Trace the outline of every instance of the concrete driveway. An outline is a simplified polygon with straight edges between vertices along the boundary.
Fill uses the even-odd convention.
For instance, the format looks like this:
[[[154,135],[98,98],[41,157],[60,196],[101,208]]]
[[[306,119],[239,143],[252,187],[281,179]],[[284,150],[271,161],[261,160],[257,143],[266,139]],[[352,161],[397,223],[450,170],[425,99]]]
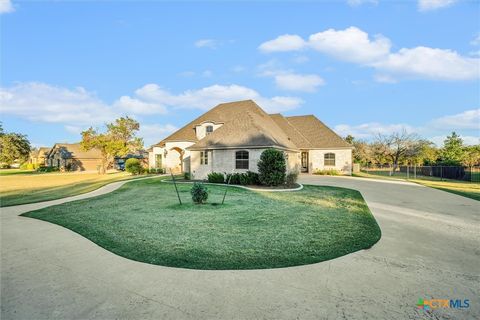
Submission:
[[[339,186],[360,190],[382,229],[382,239],[372,248],[329,261],[312,265],[271,270],[229,271],[199,271],[162,267],[131,261],[108,252],[86,239],[62,227],[38,220],[17,216],[23,212],[61,202],[61,200],[1,209],[1,319],[237,319],[480,319],[480,233],[479,202],[455,195],[409,183],[393,183],[346,177],[321,177],[301,176],[301,183]],[[456,299],[470,299],[470,309],[436,309],[433,313],[417,309],[415,305],[419,298]],[[124,183],[118,182],[91,193],[96,195],[113,190]],[[86,195],[71,198],[77,199]]]

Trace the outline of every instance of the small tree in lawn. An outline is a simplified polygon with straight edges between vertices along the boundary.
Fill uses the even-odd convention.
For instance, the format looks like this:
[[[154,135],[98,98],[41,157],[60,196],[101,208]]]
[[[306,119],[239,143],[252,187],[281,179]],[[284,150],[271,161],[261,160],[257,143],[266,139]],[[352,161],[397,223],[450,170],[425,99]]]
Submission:
[[[107,132],[101,133],[92,127],[87,130],[82,132],[82,145],[85,150],[96,148],[102,153],[102,163],[100,171],[103,175],[109,166],[113,163],[114,158],[117,156],[121,157],[138,150],[143,147],[143,140],[135,136],[139,129],[139,123],[133,119],[128,117],[123,118],[116,119],[115,122],[107,124]]]
[[[268,186],[275,186],[280,185],[285,183],[286,171],[286,162],[285,157],[282,151],[276,149],[270,148],[262,152],[260,159],[258,163],[259,178],[261,183]]]

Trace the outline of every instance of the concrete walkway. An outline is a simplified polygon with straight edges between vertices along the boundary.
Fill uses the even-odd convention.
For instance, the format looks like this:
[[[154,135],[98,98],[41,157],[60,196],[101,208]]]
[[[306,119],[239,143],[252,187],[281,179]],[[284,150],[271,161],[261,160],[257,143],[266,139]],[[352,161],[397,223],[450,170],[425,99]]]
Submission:
[[[382,239],[372,248],[329,261],[306,266],[269,270],[231,271],[199,271],[162,267],[136,262],[114,255],[75,233],[54,224],[17,216],[26,211],[109,192],[126,182],[117,182],[85,195],[41,203],[1,208],[1,319],[347,319],[480,319],[480,233],[479,202],[445,192],[408,183],[392,183],[351,178],[302,176],[300,183],[341,186],[360,190],[382,229]],[[438,309],[431,313],[416,309],[415,304],[419,298],[458,299],[470,299],[470,309]]]

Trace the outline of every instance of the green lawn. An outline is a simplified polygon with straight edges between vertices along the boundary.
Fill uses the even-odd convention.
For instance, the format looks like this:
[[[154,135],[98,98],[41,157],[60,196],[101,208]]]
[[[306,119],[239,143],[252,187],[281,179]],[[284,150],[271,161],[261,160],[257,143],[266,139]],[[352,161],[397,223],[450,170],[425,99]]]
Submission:
[[[309,186],[298,192],[257,192],[231,187],[227,196],[225,205],[211,205],[221,201],[225,186],[210,186],[209,204],[197,205],[192,203],[189,191],[192,184],[179,184],[179,189],[184,205],[179,205],[173,184],[160,182],[160,178],[129,182],[113,193],[95,198],[68,203],[30,212],[23,215],[58,224],[79,233],[102,247],[121,256],[138,261],[165,266],[200,269],[252,269],[275,268],[309,264],[331,259],[373,246],[380,238],[381,231],[359,192],[344,188]]]
[[[23,171],[11,171],[8,173],[0,173],[0,207],[24,204],[52,200],[75,195],[92,191],[109,183],[121,180],[136,178],[140,176],[132,176],[126,172],[111,173],[103,175],[95,173],[42,173]]]
[[[431,180],[424,178],[422,179],[408,179],[408,181],[413,182],[441,190],[459,195],[476,200],[480,200],[480,182],[474,182],[451,180],[445,180],[441,181],[437,178]],[[353,174],[353,176],[359,177],[381,179],[397,179],[407,180],[403,178],[398,176],[379,175],[375,175],[361,172]]]

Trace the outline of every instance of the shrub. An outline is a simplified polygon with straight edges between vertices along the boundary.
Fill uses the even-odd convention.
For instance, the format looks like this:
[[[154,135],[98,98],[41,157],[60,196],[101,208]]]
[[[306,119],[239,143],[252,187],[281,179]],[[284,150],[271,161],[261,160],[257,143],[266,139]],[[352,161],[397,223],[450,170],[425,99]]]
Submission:
[[[191,193],[193,202],[197,204],[201,204],[206,202],[208,198],[208,189],[202,184],[198,183],[194,183],[194,184],[191,189]]]
[[[59,171],[59,168],[58,167],[48,166],[45,166],[37,168],[37,172],[52,172]]]
[[[316,169],[313,173],[316,175],[329,175],[333,176],[340,175],[340,172],[338,170],[332,169],[327,169],[323,170],[319,169]]]
[[[185,172],[184,175],[184,179],[186,180],[190,180],[191,178],[191,176],[189,172]]]
[[[27,168],[29,164],[28,163],[24,163],[20,165],[19,169],[22,170],[29,170]]]
[[[259,178],[261,183],[268,186],[275,186],[283,184],[285,182],[286,170],[286,164],[285,157],[282,151],[276,149],[270,148],[263,151],[260,157],[260,161],[258,163]]]
[[[10,167],[10,165],[5,163],[1,163],[3,164],[0,164],[0,169],[9,169]]]
[[[260,183],[260,181],[259,174],[251,171],[247,171],[244,175],[246,175],[248,178],[248,184],[251,185],[259,185]]]
[[[240,184],[240,173],[234,173],[232,174],[227,174],[226,179],[226,183],[235,184]]]
[[[125,170],[133,175],[140,174],[143,172],[143,168],[141,164],[139,159],[134,158],[130,158],[126,160],[125,165]]]
[[[296,184],[298,177],[298,171],[294,171],[289,173],[286,175],[286,184],[289,186],[294,186]]]
[[[213,172],[209,174],[208,175],[208,182],[211,183],[225,183],[225,177],[223,173]]]

